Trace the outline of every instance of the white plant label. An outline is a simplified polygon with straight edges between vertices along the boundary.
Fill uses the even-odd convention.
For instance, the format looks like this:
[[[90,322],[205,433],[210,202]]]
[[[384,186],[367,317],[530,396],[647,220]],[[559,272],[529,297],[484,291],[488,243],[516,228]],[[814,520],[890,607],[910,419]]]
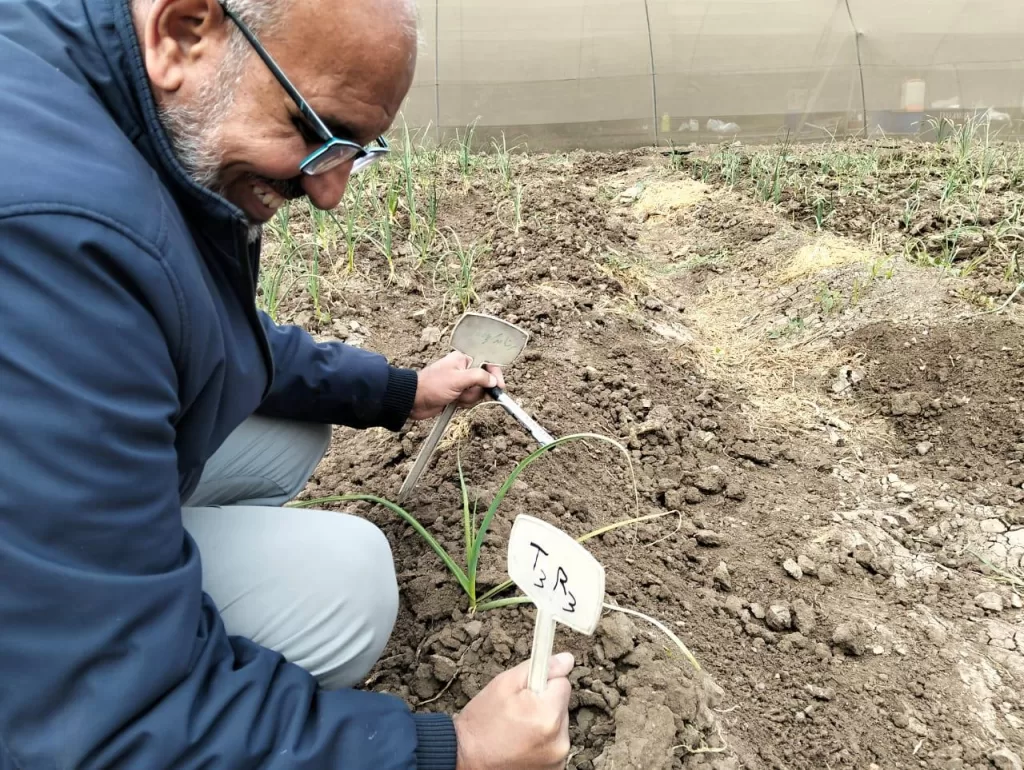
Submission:
[[[520,514],[515,520],[508,543],[508,572],[513,581],[535,604],[559,622],[589,636],[594,632],[601,615],[605,592],[605,569],[586,548],[560,529],[539,519]]]
[[[536,605],[537,613],[529,677],[529,688],[539,694],[546,685],[549,659],[551,655],[556,621],[588,636],[594,632],[602,614],[605,590],[605,572],[603,566],[579,543],[560,529],[531,516],[521,515],[516,517],[508,543],[508,572],[513,581]]]

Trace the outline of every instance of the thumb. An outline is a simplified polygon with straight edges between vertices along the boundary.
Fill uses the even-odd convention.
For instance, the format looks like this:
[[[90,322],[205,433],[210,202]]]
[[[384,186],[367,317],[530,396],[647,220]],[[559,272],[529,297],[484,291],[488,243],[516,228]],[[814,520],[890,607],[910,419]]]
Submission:
[[[552,657],[549,666],[549,671],[548,676],[549,680],[554,678],[567,677],[576,664],[572,652],[562,652]]]
[[[575,665],[574,655],[568,651],[552,656],[549,661],[548,674],[548,680],[567,677]],[[526,689],[528,685],[528,676],[531,663],[531,659],[524,661],[508,672],[519,689]]]

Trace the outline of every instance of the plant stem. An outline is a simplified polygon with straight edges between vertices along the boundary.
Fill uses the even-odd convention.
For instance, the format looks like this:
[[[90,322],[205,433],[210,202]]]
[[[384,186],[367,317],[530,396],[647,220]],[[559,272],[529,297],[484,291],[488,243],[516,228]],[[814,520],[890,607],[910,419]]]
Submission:
[[[474,612],[481,612],[511,606],[532,603],[531,598],[524,596],[521,596],[478,603],[475,608]]]
[[[473,550],[473,544],[474,528],[469,506],[468,490],[461,461],[461,452],[457,449],[457,464],[462,502],[465,545],[465,557],[467,565],[467,578],[470,607],[475,608],[477,604],[476,593],[476,567],[470,563],[470,555]]]
[[[696,659],[682,641],[666,626],[659,621],[643,613],[608,603],[602,605],[607,609],[619,612],[646,620],[654,625],[673,641],[679,648],[695,670],[701,671],[701,667]]]

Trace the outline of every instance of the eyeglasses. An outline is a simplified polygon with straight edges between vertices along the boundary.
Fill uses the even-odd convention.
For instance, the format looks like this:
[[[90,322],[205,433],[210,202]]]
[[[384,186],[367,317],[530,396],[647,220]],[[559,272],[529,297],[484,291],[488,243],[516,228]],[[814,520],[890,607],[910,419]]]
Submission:
[[[322,174],[347,162],[353,162],[351,173],[355,174],[371,165],[391,150],[383,135],[376,139],[376,146],[362,146],[355,142],[334,136],[310,105],[300,94],[253,33],[238,16],[223,3],[220,3],[224,13],[233,21],[297,106],[323,144],[301,162],[299,167],[302,173],[312,176]]]

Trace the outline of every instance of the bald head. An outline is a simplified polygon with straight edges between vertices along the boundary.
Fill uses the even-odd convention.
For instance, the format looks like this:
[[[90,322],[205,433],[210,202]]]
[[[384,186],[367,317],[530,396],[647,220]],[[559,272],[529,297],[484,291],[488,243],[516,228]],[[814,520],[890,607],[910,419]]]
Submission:
[[[254,54],[253,47],[216,0],[136,0],[134,15],[153,93],[180,160],[196,181],[219,192],[241,208],[256,225],[269,219],[285,199],[305,193],[320,208],[331,208],[339,204],[351,167],[349,163],[319,177],[300,176],[299,163],[324,142],[268,66]],[[335,137],[366,146],[390,128],[410,87],[414,72],[418,43],[415,0],[228,0],[228,8],[256,35],[261,45]]]
[[[264,36],[264,44],[306,98],[318,95],[328,99],[335,97],[340,101],[354,99],[366,106],[373,104],[388,112],[388,126],[410,86],[416,60],[418,40],[414,0],[287,0],[282,11],[272,11],[271,24]],[[368,119],[361,137],[367,140],[384,130]],[[257,5],[265,5],[269,0],[246,0]],[[353,121],[350,117],[338,122],[345,125]],[[360,109],[355,105],[349,105],[349,109]]]

